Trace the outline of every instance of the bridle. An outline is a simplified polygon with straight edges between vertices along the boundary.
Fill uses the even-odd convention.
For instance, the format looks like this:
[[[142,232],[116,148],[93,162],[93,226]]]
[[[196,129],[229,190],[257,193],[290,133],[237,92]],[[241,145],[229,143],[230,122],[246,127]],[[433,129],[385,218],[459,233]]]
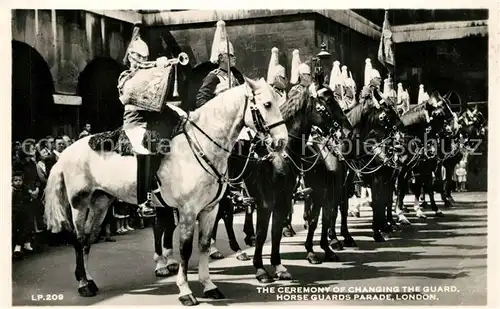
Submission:
[[[212,139],[208,134],[189,118],[189,114],[184,117],[182,132],[186,138],[190,147],[198,162],[208,174],[216,178],[218,183],[221,184],[229,182],[227,175],[227,169],[224,173],[220,173],[210,161],[197,141],[195,142],[189,135],[186,127],[188,122],[207,138],[212,143],[227,153],[232,153],[232,151],[227,149]],[[260,111],[257,106],[255,97],[255,93],[252,89],[251,93],[247,93],[245,96],[245,103],[243,111],[243,121],[246,114],[246,110],[250,106],[251,113],[253,122],[258,133],[262,134],[266,136],[270,134],[271,129],[285,124],[284,119],[270,125],[267,125]],[[202,164],[201,160],[203,160],[210,169],[210,171]],[[250,151],[246,161],[248,161],[253,152],[254,151]],[[255,146],[253,140],[251,150],[252,150]],[[263,104],[267,107],[270,102],[267,102]],[[245,164],[246,169],[247,164]],[[244,170],[242,172],[243,175]]]

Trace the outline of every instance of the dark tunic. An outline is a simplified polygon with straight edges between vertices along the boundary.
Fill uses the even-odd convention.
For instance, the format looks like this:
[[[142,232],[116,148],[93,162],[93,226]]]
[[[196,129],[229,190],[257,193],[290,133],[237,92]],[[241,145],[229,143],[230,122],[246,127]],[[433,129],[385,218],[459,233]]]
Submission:
[[[202,106],[207,102],[215,97],[215,96],[229,88],[228,83],[228,74],[226,70],[219,68],[210,72],[204,79],[202,85],[198,91],[196,99],[196,107],[198,108]],[[233,87],[244,83],[243,77],[237,78],[234,77],[239,75],[232,72],[231,77],[231,83]]]

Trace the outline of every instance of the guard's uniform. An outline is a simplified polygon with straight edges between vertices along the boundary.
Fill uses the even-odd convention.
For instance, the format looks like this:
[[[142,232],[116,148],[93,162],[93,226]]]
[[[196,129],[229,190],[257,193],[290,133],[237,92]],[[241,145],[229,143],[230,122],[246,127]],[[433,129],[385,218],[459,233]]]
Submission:
[[[375,87],[371,85],[367,85],[369,86],[364,86],[360,94],[360,102],[369,104],[370,106],[374,105],[377,106],[381,100],[381,98],[377,99],[376,97],[379,95],[376,95],[377,92]]]
[[[221,69],[223,68],[219,68],[212,71],[204,78],[203,83],[198,92],[196,102],[196,107],[198,108],[202,106],[207,102],[212,99],[219,94],[229,89],[229,76],[227,70]],[[238,86],[244,82],[237,80],[232,72],[230,72],[231,76],[231,86],[233,87]]]
[[[124,106],[123,123],[123,129],[130,141],[137,160],[137,203],[139,208],[139,212],[143,215],[154,212],[154,209],[150,207],[152,188],[155,175],[161,162],[161,156],[156,155],[151,151],[142,145],[148,125],[153,119],[158,117],[159,113],[145,109],[134,104],[131,99],[129,94],[124,93],[123,89],[127,82],[132,79],[139,70],[159,66],[165,66],[169,65],[167,57],[161,57],[154,61],[146,61],[149,56],[149,49],[146,43],[140,38],[139,27],[135,26],[132,38],[123,62],[131,68],[121,73],[118,80],[118,86],[119,98]]]

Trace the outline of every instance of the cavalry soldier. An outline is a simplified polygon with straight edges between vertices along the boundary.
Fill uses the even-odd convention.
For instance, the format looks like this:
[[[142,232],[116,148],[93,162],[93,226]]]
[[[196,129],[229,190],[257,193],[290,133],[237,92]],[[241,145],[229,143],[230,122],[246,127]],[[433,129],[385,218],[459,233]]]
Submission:
[[[222,20],[217,23],[217,28],[214,40],[214,49],[212,50],[211,61],[218,64],[218,68],[212,71],[205,77],[196,97],[196,107],[198,108],[219,94],[231,88],[244,83],[243,77],[235,68],[236,60],[232,43],[220,37],[225,31],[225,24]],[[234,78],[236,74],[238,78]]]
[[[305,63],[301,63],[298,67],[299,84],[296,85],[291,88],[288,94],[289,99],[290,98],[295,97],[299,95],[308,89],[312,82],[311,72],[311,68],[306,64]]]
[[[287,82],[285,72],[285,68],[279,64],[278,55],[279,57],[279,48],[273,47],[271,51],[271,57],[268,69],[267,83],[268,82],[283,100],[281,101],[286,101],[286,90]]]
[[[380,108],[380,103],[383,99],[381,91],[380,93],[380,88],[382,80],[379,72],[375,69],[371,69],[370,73],[370,77],[368,85],[365,85],[361,91],[360,96],[360,103],[366,103],[370,105],[374,105],[375,107]]]
[[[287,99],[286,91],[286,87],[287,83],[285,74],[285,70],[283,66],[281,65],[277,65],[274,69],[274,75],[272,80],[270,84],[282,99],[283,101]]]
[[[236,59],[232,43],[228,41],[225,26],[225,22],[221,20],[217,22],[210,60],[213,64],[218,64],[218,68],[211,71],[205,77],[196,97],[196,109],[202,106],[207,102],[223,92],[228,90],[233,87],[238,86],[245,83],[243,76],[235,67]],[[214,231],[209,252],[211,259],[222,259],[224,257],[217,248]],[[245,260],[249,258],[241,250],[238,243],[230,243],[231,249],[237,252],[237,258]],[[219,206],[217,217],[215,221],[215,226],[217,226],[220,219],[224,216],[226,211],[232,211],[234,210],[225,208]],[[250,139],[250,136],[246,135],[248,131],[244,129],[240,135],[244,138]],[[230,192],[228,186],[225,196]]]
[[[149,54],[149,49],[147,45],[140,37],[140,24],[135,24],[131,40],[123,60],[123,63],[131,69],[125,71],[119,76],[118,85],[120,100],[124,106],[124,116],[123,129],[131,143],[137,159],[137,199],[138,211],[145,215],[153,213],[155,209],[150,206],[151,200],[151,194],[154,176],[161,162],[161,157],[153,154],[149,149],[145,148],[142,144],[148,126],[158,115],[158,113],[135,105],[128,94],[123,92],[124,85],[133,77],[138,70],[158,66],[168,66],[170,61],[165,57],[161,57],[154,61],[147,61]],[[177,112],[172,112],[174,117],[180,117]]]

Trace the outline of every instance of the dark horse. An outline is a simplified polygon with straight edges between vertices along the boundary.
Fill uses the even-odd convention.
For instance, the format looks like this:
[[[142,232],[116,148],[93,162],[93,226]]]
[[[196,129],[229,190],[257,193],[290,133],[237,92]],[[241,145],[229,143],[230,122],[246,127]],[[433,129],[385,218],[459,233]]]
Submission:
[[[264,268],[262,260],[262,251],[268,232],[270,215],[273,214],[272,233],[271,263],[274,267],[274,277],[281,280],[290,280],[292,277],[285,267],[281,265],[280,246],[283,228],[292,203],[293,192],[296,185],[297,177],[301,171],[301,158],[305,156],[303,151],[305,147],[313,125],[317,126],[326,132],[337,132],[343,127],[348,129],[350,125],[341,109],[334,101],[332,91],[327,88],[321,88],[317,93],[317,98],[312,98],[308,90],[299,92],[296,97],[292,96],[282,106],[281,110],[289,132],[289,141],[287,147],[288,157],[284,158],[285,169],[283,173],[278,174],[269,161],[252,161],[247,170],[252,171],[250,175],[245,175],[245,184],[249,193],[255,200],[257,207],[256,244],[253,262],[254,266],[257,270],[256,276],[260,283],[267,283],[275,281]]]
[[[432,209],[435,211],[436,216],[444,216],[437,206],[434,199],[433,178],[433,174],[440,175],[439,164],[443,157],[447,155],[448,141],[456,127],[453,121],[454,115],[446,99],[440,96],[438,92],[433,92],[428,101],[422,103],[416,106],[411,109],[401,117],[403,123],[405,127],[405,139],[403,145],[407,153],[404,157],[402,168],[398,174],[396,182],[396,190],[397,194],[396,207],[396,213],[400,223],[409,224],[409,222],[404,215],[402,209],[404,197],[408,190],[408,183],[412,177],[411,188],[417,202],[423,188],[425,194],[429,194]],[[417,216],[421,218],[425,218],[425,214],[418,207],[417,212]],[[387,213],[389,221],[392,221],[392,207]]]
[[[343,141],[329,142],[328,147],[331,152],[333,162],[328,165],[334,165],[328,169],[325,159],[321,161],[305,175],[305,183],[312,189],[311,198],[311,203],[305,203],[304,216],[308,223],[308,232],[305,245],[307,252],[307,260],[312,264],[322,263],[314,252],[312,243],[314,234],[318,224],[320,210],[323,209],[322,227],[320,245],[325,252],[325,260],[331,255],[330,250],[341,250],[345,247],[355,247],[356,243],[349,232],[347,225],[347,220],[349,204],[348,199],[351,194],[352,184],[355,175],[353,170],[348,169],[354,167],[357,162],[351,161],[359,158],[355,153],[359,153],[359,149],[351,147],[356,139],[351,139]],[[371,129],[383,136],[390,135],[392,128],[398,121],[397,115],[392,108],[382,108],[387,111],[378,110],[366,104],[357,104],[346,110],[347,117],[356,131],[361,134],[356,138],[366,138],[366,127]],[[341,234],[345,240],[343,245],[337,238],[335,226],[339,209],[341,214]],[[327,235],[331,240],[328,245]],[[365,173],[362,169],[359,173]]]
[[[477,105],[474,109],[465,104],[461,104],[461,112],[460,112],[457,120],[458,124],[458,130],[450,139],[451,146],[453,147],[452,152],[441,163],[445,170],[445,175],[444,179],[440,179],[442,186],[440,186],[441,192],[441,197],[446,207],[452,207],[454,201],[451,195],[452,187],[452,177],[455,167],[463,158],[465,153],[476,150],[482,140],[487,138],[486,137],[487,130],[486,129],[487,121],[483,114],[477,110]]]
[[[343,188],[341,192],[341,209],[342,223],[341,232],[348,246],[354,244],[347,229],[347,219],[348,199],[356,176],[368,187],[372,188],[372,204],[373,218],[372,227],[374,240],[378,242],[384,242],[392,227],[387,223],[385,212],[387,207],[392,208],[393,185],[394,174],[400,163],[396,148],[397,142],[401,135],[402,124],[399,115],[393,106],[393,102],[384,102],[378,108],[365,102],[357,104],[347,112],[347,116],[354,129],[354,134],[342,146],[341,151],[343,162],[350,172],[343,174]],[[337,211],[335,206],[334,219],[330,227],[330,238],[334,241],[330,244],[341,249],[340,242],[336,239],[335,224]]]

